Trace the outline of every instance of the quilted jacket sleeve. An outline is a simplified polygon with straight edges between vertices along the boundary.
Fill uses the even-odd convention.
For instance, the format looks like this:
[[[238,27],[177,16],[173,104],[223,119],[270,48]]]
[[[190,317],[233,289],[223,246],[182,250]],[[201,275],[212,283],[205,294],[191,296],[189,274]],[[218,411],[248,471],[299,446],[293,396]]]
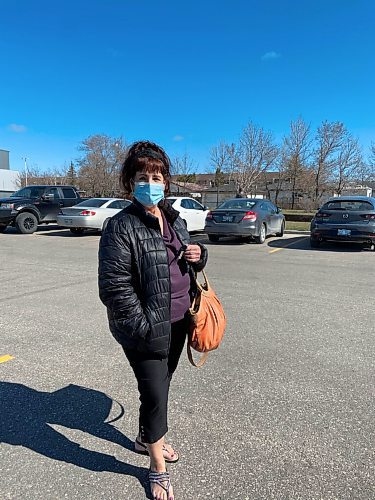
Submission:
[[[199,261],[191,264],[194,271],[197,272],[201,271],[205,266],[207,262],[208,257],[208,253],[207,249],[203,244],[199,243],[196,243],[200,246],[201,250],[201,257]]]
[[[116,326],[116,330],[120,330],[123,335],[134,338],[145,339],[150,329],[148,322],[145,316],[139,299],[134,288],[132,268],[132,263],[131,244],[129,236],[116,220],[111,220],[107,226],[101,238],[99,248],[99,294],[101,301],[108,307],[109,315]]]

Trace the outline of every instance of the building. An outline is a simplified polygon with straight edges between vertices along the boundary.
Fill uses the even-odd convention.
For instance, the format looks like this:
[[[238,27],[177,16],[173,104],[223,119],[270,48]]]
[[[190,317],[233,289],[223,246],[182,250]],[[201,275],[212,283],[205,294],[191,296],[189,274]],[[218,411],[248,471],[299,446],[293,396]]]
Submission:
[[[10,170],[9,163],[9,151],[0,149],[0,197],[6,197],[18,190],[19,186],[19,172],[17,171]]]
[[[180,181],[183,176],[175,175],[171,176],[170,189],[171,195],[176,196],[189,196],[197,199],[202,204],[211,208],[215,208],[225,200],[236,197],[238,193],[237,186],[233,179],[227,174],[223,174],[222,181],[218,187],[216,184],[216,177],[215,173],[209,173],[207,174],[194,174],[194,183]],[[259,178],[259,182],[253,186],[251,192],[245,193],[242,196],[262,198],[267,196],[264,189],[263,184]]]

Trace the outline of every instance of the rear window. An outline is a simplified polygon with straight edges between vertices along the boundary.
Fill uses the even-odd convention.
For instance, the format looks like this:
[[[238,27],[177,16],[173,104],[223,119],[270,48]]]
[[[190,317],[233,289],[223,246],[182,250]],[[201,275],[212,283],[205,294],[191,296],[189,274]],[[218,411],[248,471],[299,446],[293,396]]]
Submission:
[[[74,206],[87,207],[96,207],[96,208],[100,207],[109,201],[107,199],[95,198],[91,198],[93,199],[86,200]]]
[[[251,209],[256,203],[255,201],[249,200],[237,199],[233,199],[235,200],[228,200],[224,202],[220,205],[217,207],[220,209]]]
[[[64,198],[73,199],[71,198],[76,198],[76,192],[71,188],[62,188]]]
[[[324,205],[321,210],[331,210],[354,211],[369,211],[367,210],[373,211],[374,209],[373,205],[369,202],[360,200],[336,200],[329,202]]]

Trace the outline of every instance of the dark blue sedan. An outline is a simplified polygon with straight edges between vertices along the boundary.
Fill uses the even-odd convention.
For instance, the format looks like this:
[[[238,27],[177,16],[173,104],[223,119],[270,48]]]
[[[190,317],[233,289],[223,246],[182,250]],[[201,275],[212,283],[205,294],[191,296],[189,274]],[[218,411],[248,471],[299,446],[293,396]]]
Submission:
[[[330,199],[321,207],[312,220],[311,225],[311,234],[310,241],[311,247],[315,248],[325,241],[334,241],[355,242],[360,243],[373,248],[375,243],[375,198],[360,196],[344,196]]]

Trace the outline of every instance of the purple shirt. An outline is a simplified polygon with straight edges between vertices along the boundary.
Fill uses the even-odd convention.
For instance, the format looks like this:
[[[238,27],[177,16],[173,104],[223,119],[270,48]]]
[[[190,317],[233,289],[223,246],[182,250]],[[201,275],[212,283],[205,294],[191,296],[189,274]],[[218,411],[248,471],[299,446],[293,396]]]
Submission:
[[[162,211],[163,223],[163,239],[166,246],[170,271],[171,293],[171,322],[173,323],[182,319],[190,306],[190,297],[189,293],[190,285],[190,277],[185,265],[181,265],[181,260],[178,260],[178,254],[182,245],[178,239],[174,230],[168,223]]]

